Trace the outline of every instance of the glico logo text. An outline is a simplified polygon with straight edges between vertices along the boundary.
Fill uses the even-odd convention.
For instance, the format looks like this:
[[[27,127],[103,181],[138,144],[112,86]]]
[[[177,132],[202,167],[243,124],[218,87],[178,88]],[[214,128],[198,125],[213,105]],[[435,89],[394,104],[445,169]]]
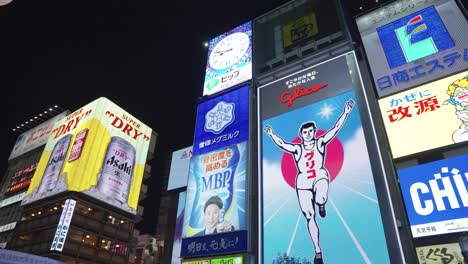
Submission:
[[[435,7],[431,6],[383,26],[376,29],[386,57],[391,70],[392,69],[431,55],[455,46],[444,24],[436,10]]]

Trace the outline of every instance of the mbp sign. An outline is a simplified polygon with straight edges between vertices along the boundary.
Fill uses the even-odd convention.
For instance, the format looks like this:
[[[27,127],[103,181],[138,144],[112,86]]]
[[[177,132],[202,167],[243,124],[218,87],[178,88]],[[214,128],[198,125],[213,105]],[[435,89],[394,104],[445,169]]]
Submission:
[[[403,169],[398,170],[398,175],[405,204],[412,231],[413,237],[419,237],[456,232],[463,232],[468,230],[468,155],[464,155]]]

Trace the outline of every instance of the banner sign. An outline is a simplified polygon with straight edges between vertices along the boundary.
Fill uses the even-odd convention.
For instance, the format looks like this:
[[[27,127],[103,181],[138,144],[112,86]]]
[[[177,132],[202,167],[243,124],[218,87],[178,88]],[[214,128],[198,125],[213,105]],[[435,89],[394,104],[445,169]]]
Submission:
[[[352,89],[361,89],[355,55],[351,52],[297,73],[259,88],[259,111],[260,170],[262,194],[262,213],[259,217],[262,224],[263,263],[288,263],[304,259],[328,263],[390,263],[387,247],[373,175],[356,96]]]
[[[461,251],[459,243],[451,243],[449,244],[443,244],[420,247],[417,247],[416,250],[419,264],[460,264],[465,263],[463,255]]]
[[[210,256],[214,255],[234,253],[247,251],[248,234],[246,230],[242,230],[238,231],[219,234],[215,234],[207,236],[190,238],[186,238],[182,240],[182,244],[181,257],[189,257]]]
[[[26,194],[26,192],[24,192],[10,197],[1,201],[0,202],[0,208],[7,206],[14,203],[22,201]]]
[[[468,231],[468,155],[463,155],[438,161],[398,170],[399,181],[409,220],[413,237],[419,237],[450,233]]]
[[[169,175],[168,185],[167,189],[168,191],[174,189],[185,187],[187,186],[188,173],[189,169],[190,160],[192,156],[193,152],[193,147],[191,146],[180,150],[178,150],[172,153],[172,157]]]
[[[193,151],[194,156],[206,153],[218,149],[248,140],[249,130],[249,84],[242,87],[203,102],[198,105],[197,112]]]
[[[436,148],[450,145],[468,140],[468,70],[461,73],[391,96],[379,100],[380,107],[392,152],[394,158],[397,158]]]
[[[211,95],[251,79],[252,77],[252,22],[248,22],[209,41],[208,46],[208,53],[203,95]]]
[[[72,199],[67,199],[65,202],[62,213],[60,218],[52,244],[50,250],[62,251],[65,243],[67,234],[70,227],[71,220],[72,218],[76,203],[76,201]]]
[[[468,24],[467,20],[454,0],[399,0],[378,9],[358,18],[356,22],[358,26],[377,89],[377,93],[380,97],[402,91],[421,84],[444,77],[468,68]]]
[[[101,97],[64,118],[56,122],[44,150],[23,203],[27,204],[66,191],[74,191],[83,193],[129,213],[136,214],[136,210],[144,172],[152,130],[118,106],[106,98]]]

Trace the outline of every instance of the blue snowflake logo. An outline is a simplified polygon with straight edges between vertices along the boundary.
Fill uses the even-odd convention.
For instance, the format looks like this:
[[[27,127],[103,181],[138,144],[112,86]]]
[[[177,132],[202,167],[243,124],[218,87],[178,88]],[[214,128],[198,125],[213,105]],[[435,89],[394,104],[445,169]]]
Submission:
[[[205,120],[205,128],[204,126],[205,131],[210,132],[217,134],[221,133],[225,128],[234,122],[235,118],[234,110],[236,105],[233,103],[229,103],[221,101],[215,105],[211,110],[206,113]]]

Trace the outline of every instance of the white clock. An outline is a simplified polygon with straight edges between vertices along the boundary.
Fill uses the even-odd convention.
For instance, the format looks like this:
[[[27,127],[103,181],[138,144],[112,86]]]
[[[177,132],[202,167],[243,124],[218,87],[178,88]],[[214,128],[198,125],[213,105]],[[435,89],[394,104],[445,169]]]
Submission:
[[[247,51],[249,47],[250,41],[249,37],[246,33],[242,32],[237,32],[227,36],[217,43],[214,47],[209,55],[209,63],[213,69],[224,69],[229,67],[233,65],[238,62],[244,56]]]

